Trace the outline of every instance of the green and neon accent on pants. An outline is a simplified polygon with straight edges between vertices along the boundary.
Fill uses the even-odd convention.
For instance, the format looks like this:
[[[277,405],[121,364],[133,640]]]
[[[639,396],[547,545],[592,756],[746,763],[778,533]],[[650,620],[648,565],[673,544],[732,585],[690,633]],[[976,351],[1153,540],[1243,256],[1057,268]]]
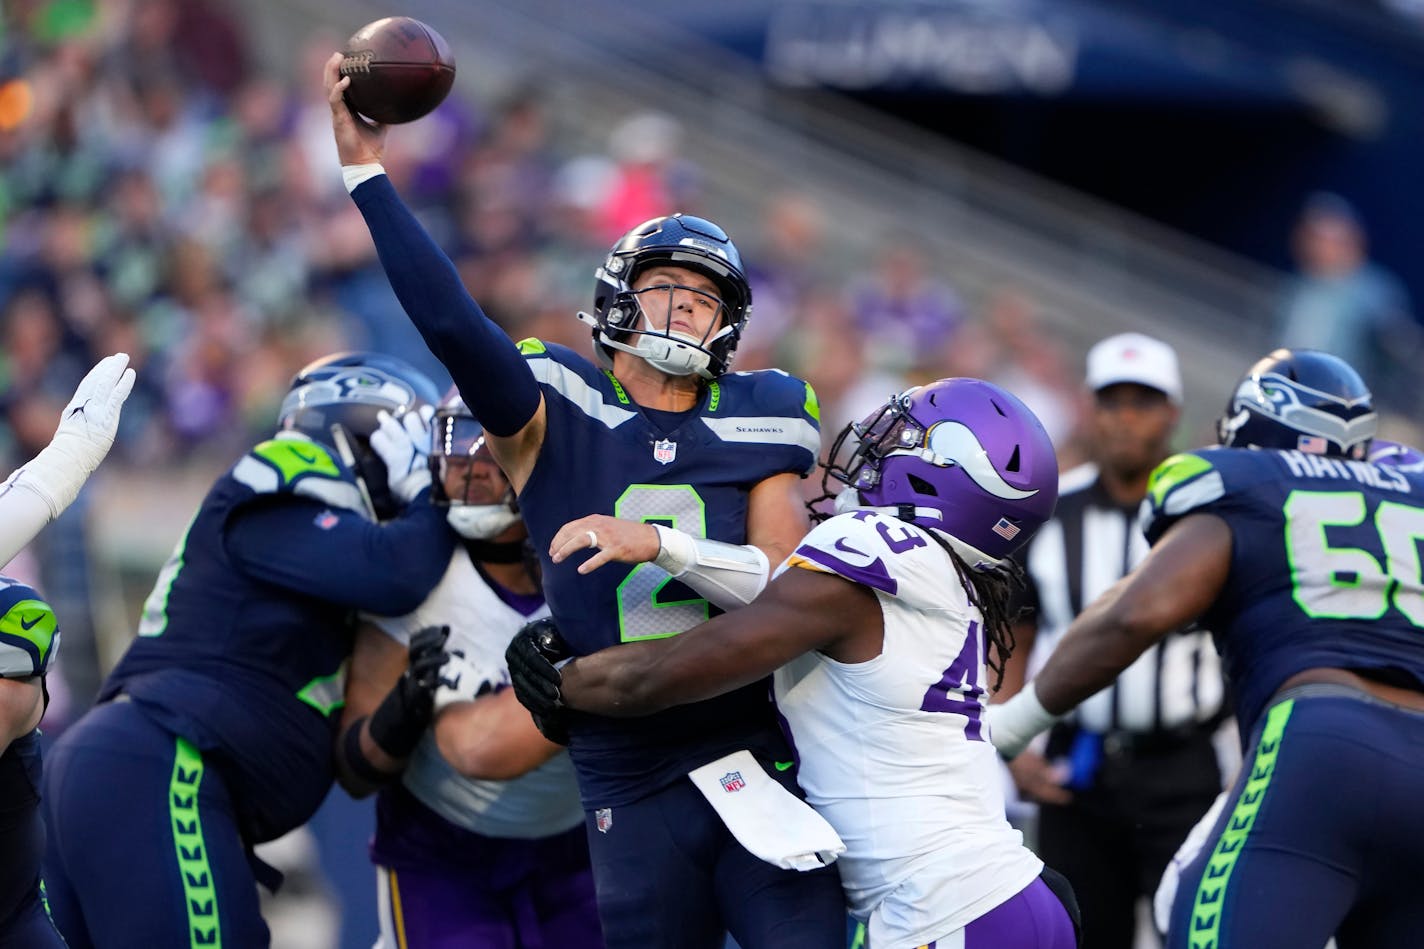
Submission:
[[[1248,779],[1208,860],[1193,904],[1189,942],[1191,949],[1218,949],[1221,915],[1232,872],[1258,815],[1274,773],[1284,731],[1295,702],[1291,699],[1270,708]]]
[[[169,792],[169,807],[179,871],[184,893],[191,947],[221,947],[222,941],[216,890],[211,872],[199,814],[199,793],[205,766],[200,752],[186,739],[178,738]]]

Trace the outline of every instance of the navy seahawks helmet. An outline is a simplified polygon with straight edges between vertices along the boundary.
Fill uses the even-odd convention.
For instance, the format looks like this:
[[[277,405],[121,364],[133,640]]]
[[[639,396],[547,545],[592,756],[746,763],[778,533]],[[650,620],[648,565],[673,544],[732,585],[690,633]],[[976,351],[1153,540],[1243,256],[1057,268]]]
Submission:
[[[394,515],[399,506],[389,492],[385,466],[368,442],[379,425],[378,414],[382,409],[396,418],[425,404],[433,405],[440,399],[437,387],[425,374],[400,359],[385,354],[368,352],[345,352],[322,357],[300,370],[294,377],[278,413],[279,430],[299,432],[336,450],[357,476],[369,496],[376,515],[383,519]]]
[[[723,229],[703,218],[678,213],[646,221],[628,232],[613,246],[601,267],[595,273],[594,314],[579,313],[580,319],[592,325],[595,352],[605,368],[611,368],[613,350],[623,350],[646,359],[654,366],[673,375],[695,374],[710,380],[727,372],[751,311],[751,290],[737,249]],[[640,271],[656,263],[688,268],[708,277],[719,288],[719,319],[702,341],[657,330],[642,321],[643,313],[632,285]]]
[[[1254,364],[1239,381],[1224,416],[1218,421],[1218,441],[1222,446],[1295,450],[1342,458],[1365,460],[1377,428],[1378,416],[1373,406],[1371,393],[1355,370],[1342,359],[1321,351],[1277,349]]]

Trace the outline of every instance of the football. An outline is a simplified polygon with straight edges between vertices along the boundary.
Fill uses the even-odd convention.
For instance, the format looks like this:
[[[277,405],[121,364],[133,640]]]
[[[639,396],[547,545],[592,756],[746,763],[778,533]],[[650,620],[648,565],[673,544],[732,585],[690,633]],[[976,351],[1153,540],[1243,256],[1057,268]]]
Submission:
[[[377,20],[361,28],[350,38],[343,53],[340,74],[351,79],[344,98],[354,111],[377,123],[394,124],[411,122],[427,114],[440,104],[451,89],[455,73],[455,63],[448,44],[440,34],[421,21],[406,16],[394,16]]]

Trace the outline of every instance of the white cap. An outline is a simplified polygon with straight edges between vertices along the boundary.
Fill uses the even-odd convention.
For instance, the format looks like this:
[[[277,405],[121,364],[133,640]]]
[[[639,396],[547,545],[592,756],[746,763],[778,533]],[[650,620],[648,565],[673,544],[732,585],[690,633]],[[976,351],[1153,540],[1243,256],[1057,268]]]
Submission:
[[[1182,386],[1177,356],[1173,348],[1160,340],[1138,333],[1124,333],[1104,339],[1093,346],[1087,354],[1086,386],[1095,392],[1108,386],[1120,383],[1134,383],[1158,390],[1166,394],[1171,402],[1179,405],[1182,400]]]

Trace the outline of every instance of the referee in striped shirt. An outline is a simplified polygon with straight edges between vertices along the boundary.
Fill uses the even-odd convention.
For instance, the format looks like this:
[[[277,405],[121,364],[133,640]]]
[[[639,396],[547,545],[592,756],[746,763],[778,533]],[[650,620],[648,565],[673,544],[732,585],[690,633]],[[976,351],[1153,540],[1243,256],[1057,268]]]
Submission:
[[[1151,896],[1172,854],[1223,787],[1212,736],[1223,720],[1224,690],[1218,656],[1207,632],[1192,627],[1175,633],[1147,651],[1108,688],[1082,704],[1075,716],[1053,729],[1042,753],[1024,752],[1009,766],[1022,796],[1039,803],[1038,853],[1070,879],[1082,907],[1084,949],[1132,949],[1137,928],[1135,912],[1139,896]],[[1025,672],[1037,668],[1076,615],[1145,557],[1149,547],[1136,522],[1151,470],[1170,453],[1169,443],[1179,419],[1182,389],[1176,354],[1166,343],[1132,332],[1100,341],[1088,353],[1086,382],[1093,395],[1088,447],[1092,462],[1062,475],[1057,512],[1020,554],[1028,572],[1026,622],[1019,624],[1017,646],[998,697],[1000,701],[1023,685]]]

